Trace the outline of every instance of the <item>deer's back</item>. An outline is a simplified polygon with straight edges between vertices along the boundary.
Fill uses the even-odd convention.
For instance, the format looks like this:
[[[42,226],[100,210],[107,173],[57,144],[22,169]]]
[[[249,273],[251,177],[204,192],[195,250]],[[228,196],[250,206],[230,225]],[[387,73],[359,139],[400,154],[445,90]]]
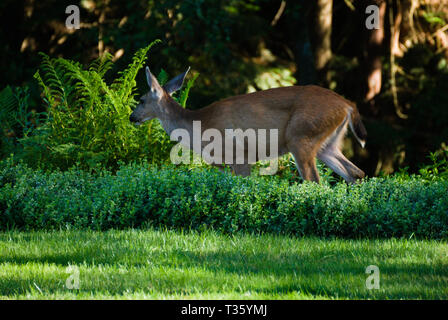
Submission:
[[[311,122],[320,123],[324,117],[330,121],[340,118],[342,114],[346,114],[347,107],[350,107],[349,102],[342,97],[330,90],[320,87],[311,85],[309,86],[295,86],[275,88],[242,95],[235,96],[221,100],[195,112],[196,116],[206,123],[207,127],[220,128],[263,128],[267,129],[274,128],[285,128],[292,118],[296,120],[300,119],[306,122]]]

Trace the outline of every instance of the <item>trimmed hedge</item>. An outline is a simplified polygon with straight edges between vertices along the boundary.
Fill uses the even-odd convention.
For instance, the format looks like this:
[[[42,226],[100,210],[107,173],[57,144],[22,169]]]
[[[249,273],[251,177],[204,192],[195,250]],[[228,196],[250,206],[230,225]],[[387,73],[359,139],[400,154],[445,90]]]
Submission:
[[[70,228],[99,230],[146,227],[150,226],[171,228],[198,229],[211,228],[227,233],[239,231],[298,235],[333,236],[353,238],[368,237],[395,237],[448,238],[448,181],[426,181],[420,178],[398,176],[386,178],[373,178],[359,185],[348,185],[341,183],[334,185],[309,183],[291,184],[276,177],[256,177],[244,178],[208,169],[193,169],[166,167],[149,169],[142,165],[124,165],[115,174],[105,171],[95,175],[75,168],[64,172],[45,172],[31,169],[21,164],[13,165],[9,162],[3,162],[0,166],[0,230],[14,229],[25,230]]]

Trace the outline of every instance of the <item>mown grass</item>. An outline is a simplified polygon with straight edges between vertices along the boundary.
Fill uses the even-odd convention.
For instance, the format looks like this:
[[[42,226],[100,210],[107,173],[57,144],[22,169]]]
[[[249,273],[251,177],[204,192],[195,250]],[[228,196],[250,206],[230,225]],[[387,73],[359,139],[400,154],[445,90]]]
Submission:
[[[140,230],[98,232],[86,231],[34,232],[0,232],[0,298],[5,299],[189,299],[405,299],[448,299],[448,247],[445,241],[405,239],[375,240],[351,240],[287,237],[268,235],[223,235],[214,231],[184,233],[172,231]],[[377,265],[380,270],[380,289],[368,290],[365,285],[367,276],[365,270],[368,265]],[[65,282],[70,275],[66,268],[71,265],[79,268],[79,289],[68,289]]]

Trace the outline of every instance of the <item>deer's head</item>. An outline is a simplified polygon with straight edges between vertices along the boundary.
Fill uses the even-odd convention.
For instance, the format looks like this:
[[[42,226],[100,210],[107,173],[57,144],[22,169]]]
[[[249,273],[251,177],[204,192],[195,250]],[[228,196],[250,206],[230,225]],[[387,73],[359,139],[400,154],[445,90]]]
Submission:
[[[167,101],[171,99],[170,95],[181,88],[184,80],[190,68],[185,72],[175,77],[162,86],[159,83],[154,75],[150,71],[148,67],[146,67],[146,77],[149,88],[149,92],[144,95],[140,98],[140,102],[130,116],[130,121],[138,125],[144,122],[160,116],[163,112]]]

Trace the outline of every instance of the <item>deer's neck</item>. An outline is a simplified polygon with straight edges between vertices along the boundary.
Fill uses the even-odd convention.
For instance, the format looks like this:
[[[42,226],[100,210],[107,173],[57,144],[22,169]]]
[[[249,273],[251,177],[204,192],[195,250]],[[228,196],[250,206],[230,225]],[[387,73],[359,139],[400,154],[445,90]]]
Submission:
[[[193,130],[192,123],[189,116],[191,112],[183,108],[175,101],[170,97],[166,101],[164,106],[158,117],[164,129],[168,135],[171,135],[172,131],[176,129],[186,129],[191,135]]]

